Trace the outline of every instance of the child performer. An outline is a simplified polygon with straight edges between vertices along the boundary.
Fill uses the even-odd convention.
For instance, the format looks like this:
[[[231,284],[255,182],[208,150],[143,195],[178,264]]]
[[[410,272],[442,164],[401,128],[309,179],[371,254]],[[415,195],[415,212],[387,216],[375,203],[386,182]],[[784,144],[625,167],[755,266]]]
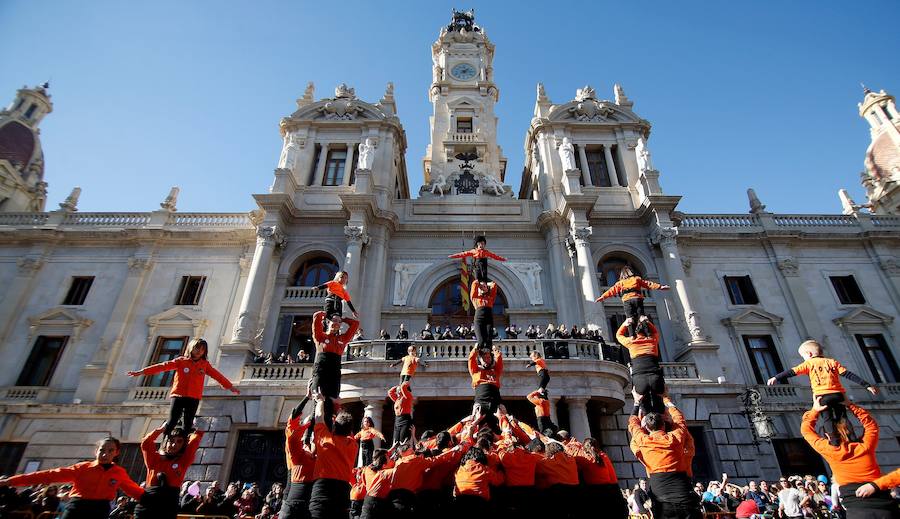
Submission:
[[[535,406],[535,413],[537,420],[538,430],[546,435],[551,436],[557,432],[558,428],[552,421],[550,414],[550,402],[545,393],[538,389],[527,395],[527,400]],[[548,428],[550,432],[548,433]]]
[[[475,281],[471,283],[470,298],[475,309],[474,324],[475,333],[477,341],[477,348],[479,351],[488,352],[492,349],[493,331],[493,308],[498,289],[497,285],[491,281]]]
[[[420,362],[427,368],[427,363],[419,357],[417,349],[415,346],[408,346],[408,354],[398,361],[391,364],[390,367],[395,367],[402,363],[403,365],[401,372],[400,381],[401,383],[410,381],[417,369]]]
[[[327,293],[323,310],[329,320],[336,315],[342,318],[343,312],[342,302],[346,301],[350,309],[353,313],[354,318],[358,319],[358,315],[351,301],[350,296],[346,289],[346,285],[349,277],[348,273],[344,271],[340,271],[335,274],[334,279],[316,287],[317,290],[327,290]]]
[[[484,282],[488,281],[487,266],[488,268],[488,258],[500,261],[506,261],[506,259],[493,253],[486,248],[486,238],[483,236],[477,236],[474,241],[474,248],[470,250],[458,253],[448,256],[450,258],[464,258],[471,257],[475,259],[474,268],[474,272],[476,280]]]
[[[313,472],[315,468],[315,457],[308,447],[303,442],[304,433],[311,427],[311,419],[302,420],[303,409],[311,397],[311,383],[304,398],[292,411],[285,430],[285,448],[286,464],[290,472],[290,480],[279,515],[279,519],[300,519],[309,517],[308,509],[313,479]]]
[[[175,428],[180,418],[183,418],[183,429],[188,432],[193,432],[193,421],[202,398],[205,378],[208,375],[234,394],[240,394],[239,390],[233,387],[232,383],[210,364],[207,359],[208,345],[204,339],[200,338],[193,341],[188,354],[168,361],[149,366],[137,371],[128,371],[128,375],[134,377],[144,375],[151,375],[168,371],[175,371],[173,385],[169,395],[173,399],[169,418],[165,425],[164,435],[169,436]]]
[[[642,289],[655,290],[670,290],[669,286],[645,280],[634,273],[630,267],[626,266],[621,269],[618,281],[595,301],[600,302],[610,297],[621,296],[622,301],[627,318],[632,318],[632,324],[636,327],[643,325],[640,317],[645,315],[643,300]],[[629,329],[629,335],[634,335],[635,329]],[[649,334],[645,331],[645,336]]]
[[[374,438],[378,437],[381,441],[385,441],[383,434],[374,427],[374,423],[371,417],[365,416],[362,421],[362,428],[354,437],[359,443],[360,449],[362,456],[362,466],[370,465],[372,462],[372,458],[374,451]]]
[[[636,392],[645,397],[641,401],[641,407],[645,413],[650,412],[663,413],[664,409],[661,397],[665,392],[665,382],[659,362],[659,352],[658,348],[659,334],[654,325],[648,321],[646,316],[642,316],[645,325],[633,326],[637,330],[633,334],[625,335],[633,327],[632,318],[626,319],[616,333],[616,337],[620,343],[628,349],[631,357],[631,371],[632,383]]]
[[[388,396],[393,402],[393,406],[395,414],[395,421],[392,441],[392,445],[396,445],[399,443],[404,443],[411,437],[413,396],[410,387],[409,382],[404,382],[398,386],[391,387],[388,392]]]
[[[814,401],[817,400],[828,407],[828,412],[824,413],[823,420],[833,446],[838,444],[839,426],[843,427],[845,436],[850,432],[845,421],[846,414],[845,403],[845,389],[841,383],[839,376],[843,376],[861,385],[874,395],[878,393],[878,389],[841,365],[838,361],[823,356],[821,344],[813,340],[807,340],[800,345],[798,351],[804,362],[769,379],[766,384],[771,385],[797,375],[808,374],[812,388]]]
[[[312,376],[312,392],[320,392],[327,397],[324,402],[325,408],[324,419],[330,428],[335,403],[331,400],[339,397],[341,381],[341,358],[347,345],[351,340],[359,326],[359,321],[349,318],[342,321],[348,323],[348,330],[341,335],[340,331],[342,320],[334,318],[326,320],[326,312],[320,311],[313,315],[312,329],[313,339],[316,346],[317,354],[314,361]]]
[[[68,466],[9,477],[0,478],[0,487],[11,486],[29,486],[41,484],[71,483],[70,500],[60,519],[94,519],[107,517],[111,509],[110,502],[116,499],[117,492],[120,488],[124,493],[136,500],[140,500],[144,493],[143,489],[131,480],[124,468],[115,463],[121,450],[119,439],[108,437],[98,442],[94,461],[87,461]]]
[[[177,519],[179,504],[179,491],[187,471],[192,464],[204,433],[198,430],[188,435],[182,428],[176,428],[164,440],[161,453],[156,441],[166,428],[165,424],[150,432],[143,440],[141,446],[144,461],[147,468],[146,492],[135,510],[134,519]]]
[[[539,351],[535,350],[530,353],[530,360],[525,367],[535,367],[539,380],[539,388],[542,394],[546,395],[547,391],[547,386],[550,380],[550,376],[543,356]]]

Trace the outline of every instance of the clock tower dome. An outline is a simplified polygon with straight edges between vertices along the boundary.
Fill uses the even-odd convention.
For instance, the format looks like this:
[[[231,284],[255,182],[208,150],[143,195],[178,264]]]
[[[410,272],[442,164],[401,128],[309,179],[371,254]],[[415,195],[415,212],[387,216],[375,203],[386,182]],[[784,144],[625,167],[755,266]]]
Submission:
[[[494,82],[492,62],[495,48],[482,28],[475,24],[473,11],[460,12],[454,10],[451,23],[442,29],[437,41],[432,45],[433,78],[428,94],[435,109],[430,119],[431,137],[423,162],[425,185],[422,193],[431,192],[434,183],[442,182],[452,186],[452,180],[460,174],[460,166],[464,162],[456,157],[464,153],[478,158],[471,159],[476,177],[488,180],[487,185],[503,184],[507,161],[496,141],[497,119],[494,112],[494,105],[499,99],[499,90]]]

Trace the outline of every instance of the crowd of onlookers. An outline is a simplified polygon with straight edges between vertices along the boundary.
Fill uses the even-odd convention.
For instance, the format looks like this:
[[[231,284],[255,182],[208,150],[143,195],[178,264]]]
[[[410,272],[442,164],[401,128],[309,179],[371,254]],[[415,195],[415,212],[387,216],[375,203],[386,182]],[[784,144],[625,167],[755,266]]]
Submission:
[[[495,339],[582,339],[606,342],[598,329],[588,329],[583,326],[574,325],[570,327],[565,324],[554,325],[550,323],[545,328],[531,324],[525,329],[512,323],[504,328],[495,328],[493,334]],[[393,336],[382,328],[377,339],[384,340],[472,340],[476,338],[474,328],[463,324],[455,327],[448,325],[431,325],[427,323],[422,330],[411,335],[404,324],[400,324],[398,332]],[[355,340],[365,340],[361,331],[356,334]]]
[[[285,352],[278,354],[271,352],[266,352],[258,348],[252,352],[252,362],[258,364],[286,364],[309,363],[313,362],[313,357],[305,350],[301,349],[295,356]]]

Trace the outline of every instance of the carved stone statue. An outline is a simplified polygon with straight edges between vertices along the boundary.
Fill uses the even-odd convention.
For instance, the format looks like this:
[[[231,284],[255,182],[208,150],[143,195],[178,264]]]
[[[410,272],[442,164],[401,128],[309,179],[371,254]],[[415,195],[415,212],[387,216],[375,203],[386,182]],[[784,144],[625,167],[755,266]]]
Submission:
[[[181,189],[177,186],[173,186],[170,190],[168,195],[160,205],[161,208],[168,211],[175,212],[177,209],[176,205],[177,203],[177,198]]]
[[[443,80],[443,68],[439,64],[435,64],[433,68],[433,82],[437,83]]]
[[[277,167],[281,169],[287,169],[293,171],[296,165],[300,149],[299,139],[295,133],[289,133],[286,137]]]
[[[638,165],[640,171],[651,171],[655,169],[652,164],[650,153],[646,145],[644,137],[640,137],[637,142],[635,149]]]
[[[559,146],[559,153],[563,168],[564,171],[567,171],[577,169],[575,158],[575,153],[574,146],[571,142],[568,137],[564,137],[561,144]]]
[[[394,265],[395,277],[393,300],[393,304],[399,306],[406,306],[411,287],[420,274],[426,270],[432,263],[398,263]]]
[[[366,138],[364,142],[359,145],[359,152],[358,169],[365,170],[371,170],[373,165],[375,153],[375,142],[373,138]]]
[[[540,264],[536,262],[510,262],[503,264],[512,270],[523,284],[528,295],[530,304],[535,305],[539,305],[543,304],[540,275],[542,271]]]
[[[581,102],[587,100],[596,99],[596,92],[591,86],[587,85],[580,89],[577,89],[576,94],[575,100]]]
[[[64,211],[71,212],[75,212],[78,210],[77,207],[78,202],[81,192],[81,187],[74,187],[68,197],[63,202],[59,204],[60,209]]]
[[[759,213],[765,211],[766,207],[760,200],[756,194],[754,188],[748,188],[747,193],[750,206],[750,213],[754,214]]]
[[[335,88],[335,99],[356,99],[355,89],[349,87],[344,83],[342,83]]]
[[[485,175],[481,175],[482,179],[482,192],[484,193],[491,190],[495,196],[502,196],[506,191],[504,186],[498,179],[493,176],[488,174],[483,174]]]
[[[431,193],[434,194],[438,194],[442,197],[444,196],[445,192],[449,191],[449,184],[447,183],[445,175],[441,174],[438,174],[437,179],[432,182]]]

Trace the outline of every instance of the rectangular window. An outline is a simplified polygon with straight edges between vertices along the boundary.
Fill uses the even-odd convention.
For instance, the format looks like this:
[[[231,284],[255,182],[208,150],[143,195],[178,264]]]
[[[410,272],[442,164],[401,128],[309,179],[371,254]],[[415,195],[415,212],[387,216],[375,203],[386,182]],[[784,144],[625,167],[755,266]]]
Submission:
[[[771,336],[766,335],[762,336],[743,336],[743,340],[758,384],[765,384],[768,379],[783,371],[782,365],[777,353]]]
[[[31,104],[24,116],[27,119],[31,118],[37,108],[37,104]]]
[[[457,118],[457,133],[473,133],[473,123],[472,118],[468,117]]]
[[[314,147],[313,161],[311,170],[309,174],[309,180],[308,185],[314,185],[315,180],[321,153],[321,145],[317,143]]]
[[[900,382],[900,371],[882,334],[866,335],[856,334],[856,339],[864,354],[869,368],[873,375],[876,383],[895,383]]]
[[[597,148],[591,149],[586,148],[585,151],[592,182],[594,186],[605,187],[610,187],[611,185],[606,164],[605,155],[602,149]]]
[[[27,443],[23,442],[0,442],[0,474],[6,475],[19,474],[18,467],[24,453]]]
[[[830,280],[841,304],[865,304],[865,299],[853,275],[845,276],[830,276]]]
[[[750,276],[724,276],[725,284],[727,288],[731,303],[737,305],[750,305],[760,303],[750,278]]]
[[[77,276],[72,278],[72,282],[62,305],[83,305],[94,280],[94,276]]]
[[[206,280],[206,276],[183,276],[181,282],[175,302],[176,305],[188,305],[193,306],[199,304],[201,296]]]
[[[337,186],[342,184],[344,175],[345,165],[347,157],[347,150],[338,150],[329,150],[326,164],[325,175],[323,181],[323,186]]]
[[[183,354],[189,337],[158,337],[156,343],[153,356],[151,358],[149,364],[155,364],[171,360]],[[171,371],[156,374],[144,378],[143,385],[149,387],[165,387],[171,385],[174,373]]]
[[[68,336],[42,336],[36,339],[34,346],[18,379],[16,385],[21,386],[47,386],[50,381],[68,340]]]
[[[826,474],[825,467],[822,458],[802,439],[773,439],[772,444],[775,451],[781,474]]]

